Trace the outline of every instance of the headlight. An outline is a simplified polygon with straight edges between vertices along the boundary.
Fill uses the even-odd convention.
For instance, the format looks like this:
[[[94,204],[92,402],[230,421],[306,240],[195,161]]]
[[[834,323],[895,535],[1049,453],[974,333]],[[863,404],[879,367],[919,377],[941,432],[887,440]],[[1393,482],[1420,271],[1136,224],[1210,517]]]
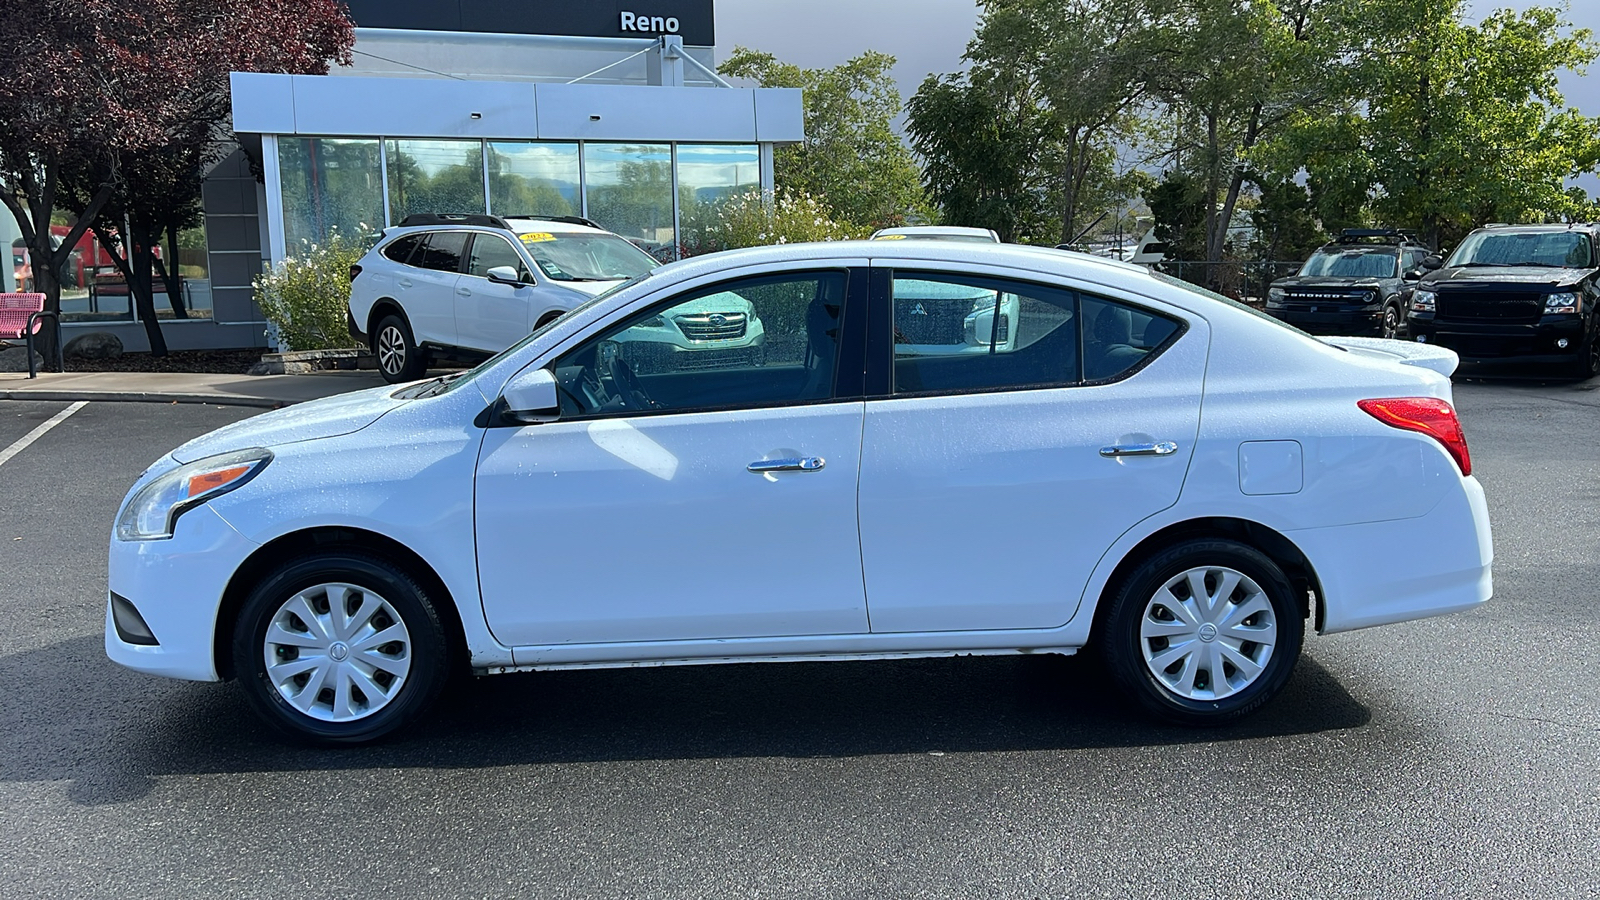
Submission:
[[[1437,297],[1436,292],[1418,289],[1412,295],[1410,307],[1413,312],[1434,312],[1436,308]]]
[[[1268,296],[1268,302],[1273,303],[1282,303],[1286,296],[1286,289],[1279,287],[1269,287]]]
[[[1573,292],[1551,294],[1546,296],[1544,314],[1578,313],[1581,309],[1581,294]]]
[[[141,488],[126,505],[118,519],[115,530],[118,539],[124,541],[152,540],[170,538],[178,517],[185,511],[243,485],[257,475],[272,459],[271,452],[260,447],[207,458],[183,465],[157,478]]]

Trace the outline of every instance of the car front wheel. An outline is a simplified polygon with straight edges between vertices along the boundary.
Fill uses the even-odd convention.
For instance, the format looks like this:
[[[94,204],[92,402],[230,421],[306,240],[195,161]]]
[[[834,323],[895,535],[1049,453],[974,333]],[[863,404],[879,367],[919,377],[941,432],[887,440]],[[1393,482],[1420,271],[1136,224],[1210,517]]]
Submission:
[[[1125,690],[1156,715],[1181,724],[1204,725],[1228,723],[1252,713],[1278,693],[1287,681],[1301,649],[1304,623],[1291,583],[1277,564],[1251,546],[1225,539],[1189,539],[1145,559],[1123,580],[1113,596],[1099,637],[1112,675]]]
[[[241,609],[233,644],[235,670],[251,704],[267,721],[293,737],[320,744],[355,744],[374,740],[415,719],[434,701],[448,677],[450,648],[436,610],[425,589],[405,571],[383,558],[355,552],[318,554],[289,563],[258,583]]]
[[[388,383],[401,383],[415,380],[422,377],[426,369],[426,359],[424,353],[415,344],[411,330],[405,320],[399,316],[393,314],[382,317],[373,333],[373,348],[380,373]]]
[[[1404,337],[1406,325],[1404,316],[1399,305],[1391,304],[1385,307],[1381,325],[1382,337],[1389,339],[1400,339]]]

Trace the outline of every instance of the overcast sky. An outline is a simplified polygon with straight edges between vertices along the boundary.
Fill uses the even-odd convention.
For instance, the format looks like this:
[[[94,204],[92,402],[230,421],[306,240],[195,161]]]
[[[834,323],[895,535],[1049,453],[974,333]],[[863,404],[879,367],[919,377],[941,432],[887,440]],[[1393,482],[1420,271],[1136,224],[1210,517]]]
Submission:
[[[739,44],[775,54],[779,59],[806,67],[835,66],[869,48],[897,56],[895,75],[903,95],[909,97],[929,73],[956,72],[979,15],[975,0],[716,0],[717,56],[722,60]],[[1600,116],[1600,68],[1599,64],[1586,75],[1567,72],[1560,79],[1567,102],[1593,116]],[[1573,0],[1567,16],[1574,24],[1600,33],[1600,0]],[[1521,10],[1534,5],[1553,5],[1552,0],[1473,0],[1472,9],[1479,15],[1503,6]],[[1600,182],[1585,180],[1592,190],[1600,187]]]

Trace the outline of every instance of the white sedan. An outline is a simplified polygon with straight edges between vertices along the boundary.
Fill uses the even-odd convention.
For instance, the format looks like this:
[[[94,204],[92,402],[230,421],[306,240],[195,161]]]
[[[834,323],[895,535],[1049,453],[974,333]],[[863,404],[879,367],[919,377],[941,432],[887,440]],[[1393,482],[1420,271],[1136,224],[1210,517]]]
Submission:
[[[669,265],[593,299],[470,372],[297,406],[232,425],[179,447],[140,477],[118,513],[111,542],[105,647],[116,663],[153,674],[204,681],[238,678],[256,711],[293,736],[332,744],[372,740],[422,715],[451,673],[679,664],[1072,652],[1096,643],[1119,684],[1157,716],[1193,724],[1231,721],[1265,705],[1290,678],[1307,625],[1326,634],[1473,608],[1492,595],[1489,517],[1451,401],[1449,350],[1374,339],[1318,340],[1218,296],[1135,266],[1054,250],[930,241],[794,245],[721,253]],[[635,352],[648,323],[698,311],[707,296],[743,299],[765,330],[762,358],[700,366],[697,355]],[[903,341],[897,293],[931,288],[1007,303],[1008,334],[949,335],[963,352],[935,353]]]

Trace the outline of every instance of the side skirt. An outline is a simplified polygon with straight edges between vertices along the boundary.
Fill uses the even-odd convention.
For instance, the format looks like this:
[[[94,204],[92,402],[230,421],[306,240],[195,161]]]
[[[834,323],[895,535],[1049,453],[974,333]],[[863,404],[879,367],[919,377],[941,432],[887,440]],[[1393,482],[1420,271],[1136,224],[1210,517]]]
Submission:
[[[632,660],[616,659],[581,662],[569,661],[474,668],[474,675],[488,675],[524,672],[587,669],[629,668],[695,665],[893,660],[899,659],[1052,654],[1067,656],[1074,655],[1080,647],[1014,647],[929,650],[844,652],[737,656],[719,656],[637,659]]]

